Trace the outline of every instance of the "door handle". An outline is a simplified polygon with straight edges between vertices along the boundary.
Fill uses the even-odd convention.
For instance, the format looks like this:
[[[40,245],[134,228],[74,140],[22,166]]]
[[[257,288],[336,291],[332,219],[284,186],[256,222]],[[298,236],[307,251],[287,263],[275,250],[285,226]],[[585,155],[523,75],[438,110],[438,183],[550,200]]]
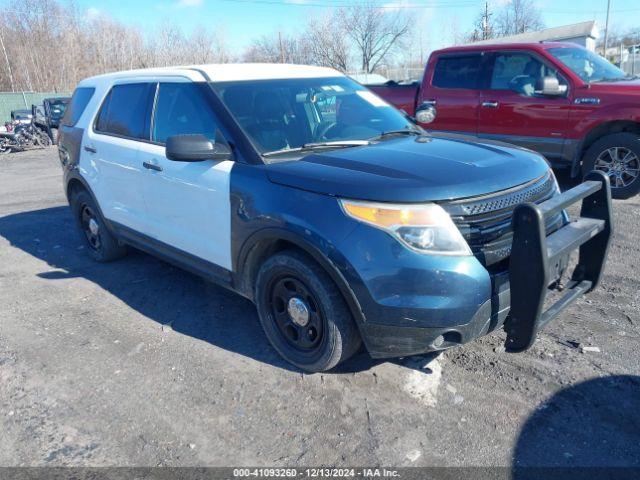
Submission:
[[[88,146],[84,146],[84,150],[86,151],[94,154],[97,153],[97,149],[93,147]]]
[[[144,168],[151,170],[157,171],[161,171],[163,170],[162,167],[156,164],[147,162],[145,161],[143,164]]]
[[[500,104],[496,101],[486,101],[481,103],[482,107],[489,108],[497,108],[499,105]]]

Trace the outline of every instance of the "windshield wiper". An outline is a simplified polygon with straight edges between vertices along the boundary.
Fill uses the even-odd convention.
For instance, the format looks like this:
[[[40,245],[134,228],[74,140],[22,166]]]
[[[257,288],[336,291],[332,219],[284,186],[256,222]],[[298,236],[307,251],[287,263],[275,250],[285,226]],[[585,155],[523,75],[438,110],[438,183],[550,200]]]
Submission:
[[[261,155],[265,157],[288,153],[307,151],[316,149],[331,148],[343,148],[367,145],[370,144],[370,140],[343,140],[341,141],[334,141],[320,142],[306,143],[299,147],[287,148],[266,152]]]
[[[416,129],[402,129],[398,130],[395,130],[382,132],[378,135],[369,139],[370,141],[382,139],[388,136],[399,135],[414,135],[419,136],[424,135],[424,132]]]

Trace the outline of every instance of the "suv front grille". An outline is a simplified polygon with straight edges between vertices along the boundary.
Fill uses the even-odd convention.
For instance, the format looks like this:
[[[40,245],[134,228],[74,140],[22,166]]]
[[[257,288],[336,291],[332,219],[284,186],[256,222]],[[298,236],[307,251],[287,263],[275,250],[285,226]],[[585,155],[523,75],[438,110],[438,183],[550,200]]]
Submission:
[[[474,254],[484,265],[489,266],[497,263],[505,259],[510,255],[512,239],[511,219],[514,208],[519,204],[528,202],[540,203],[555,195],[555,180],[550,172],[543,176],[525,184],[506,190],[487,195],[448,202],[440,205],[448,212],[468,243]],[[559,213],[547,220],[547,234],[551,233],[560,227],[564,221],[563,213]]]

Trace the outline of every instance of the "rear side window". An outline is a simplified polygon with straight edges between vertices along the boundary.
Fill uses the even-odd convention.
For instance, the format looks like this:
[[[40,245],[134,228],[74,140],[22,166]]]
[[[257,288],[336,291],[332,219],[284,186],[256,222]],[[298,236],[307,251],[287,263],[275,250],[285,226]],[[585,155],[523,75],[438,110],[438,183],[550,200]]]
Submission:
[[[116,85],[110,91],[102,105],[96,121],[95,128],[97,132],[130,138],[148,140],[149,136],[150,114],[155,84],[147,83]]]
[[[217,123],[210,103],[202,91],[202,86],[194,83],[160,83],[159,88],[153,125],[152,141],[165,144],[168,137],[181,134],[202,134],[211,140],[215,140]]]
[[[63,125],[71,127],[77,123],[92,97],[95,92],[95,88],[86,87],[76,88],[73,94],[71,101],[70,101],[62,120]]]
[[[468,55],[445,56],[438,58],[432,82],[435,87],[443,88],[466,89],[476,89],[478,81],[481,63],[481,54],[466,54]]]

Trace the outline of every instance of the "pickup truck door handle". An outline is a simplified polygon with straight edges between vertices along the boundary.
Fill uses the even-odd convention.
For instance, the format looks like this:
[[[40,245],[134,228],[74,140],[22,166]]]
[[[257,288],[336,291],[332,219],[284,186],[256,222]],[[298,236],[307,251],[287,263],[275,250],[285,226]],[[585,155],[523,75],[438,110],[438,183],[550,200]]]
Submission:
[[[163,170],[161,166],[154,163],[146,162],[147,161],[143,162],[143,166],[147,169],[157,171],[161,171]]]
[[[84,150],[86,151],[94,154],[97,153],[97,149],[93,147],[88,146],[84,146]]]
[[[489,108],[498,108],[499,104],[497,101],[486,101],[481,103],[482,107]]]

